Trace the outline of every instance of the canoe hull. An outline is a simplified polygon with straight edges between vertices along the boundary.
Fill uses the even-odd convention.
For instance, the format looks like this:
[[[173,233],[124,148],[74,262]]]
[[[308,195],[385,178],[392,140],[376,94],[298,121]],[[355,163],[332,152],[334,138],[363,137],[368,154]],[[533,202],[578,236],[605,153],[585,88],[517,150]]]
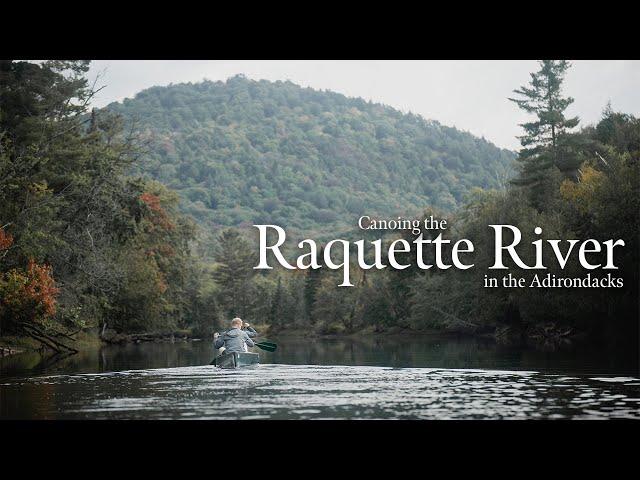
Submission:
[[[239,368],[241,367],[259,364],[259,354],[251,352],[233,352],[223,354],[215,358],[212,364],[220,368]]]

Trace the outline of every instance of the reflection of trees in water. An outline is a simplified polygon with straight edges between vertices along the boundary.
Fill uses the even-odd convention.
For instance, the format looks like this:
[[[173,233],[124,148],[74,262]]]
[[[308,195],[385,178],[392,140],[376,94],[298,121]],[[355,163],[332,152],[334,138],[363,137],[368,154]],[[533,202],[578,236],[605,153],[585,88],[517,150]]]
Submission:
[[[169,343],[160,342],[156,343],[134,344],[123,345],[118,348],[106,347],[102,349],[102,371],[129,369],[168,368],[179,366],[202,365],[208,365],[214,354],[211,342],[187,342]]]
[[[61,355],[49,356],[42,356],[36,352],[27,352],[0,359],[0,376],[23,374],[92,373],[134,369],[167,368],[192,365],[208,365],[213,356],[213,349],[210,342],[181,342],[172,344],[160,343],[149,343],[99,346],[82,350],[77,354],[66,356]]]
[[[37,366],[41,359],[41,357],[37,352],[31,351],[26,352],[4,357],[0,357],[0,376],[7,376],[13,374],[14,371],[25,370],[30,370]]]
[[[0,388],[0,419],[13,419],[36,418],[46,420],[51,420],[56,418],[51,412],[55,412],[55,396],[57,386],[46,384],[34,385],[36,384],[25,384],[18,387],[6,388]]]
[[[0,359],[0,376],[7,376],[19,373],[26,372],[34,374],[42,373],[71,372],[75,371],[75,366],[80,365],[87,366],[90,362],[90,360],[95,354],[94,350],[84,350],[77,354],[65,353],[54,353],[48,352],[44,355],[36,351],[28,351],[23,353]]]
[[[269,338],[278,344],[278,349],[274,354],[259,350],[261,363],[320,365],[347,365],[476,369],[531,370],[546,372],[589,372],[638,374],[629,370],[629,365],[636,365],[628,352],[614,350],[606,346],[590,345],[555,351],[540,351],[539,349],[497,344],[489,339],[434,335],[370,335],[360,337],[338,338]],[[150,343],[115,345],[87,349],[69,357],[41,358],[37,352],[31,352],[0,358],[0,376],[70,373],[89,373],[202,365],[209,365],[214,355],[211,342]]]
[[[497,344],[492,339],[433,335],[413,335],[405,337],[399,336],[367,336],[352,338],[318,338],[312,339],[274,338],[280,347],[273,355],[260,352],[263,363],[304,364],[313,365],[367,365],[374,366],[439,368],[559,371],[620,372],[635,373],[628,371],[629,357],[621,352],[602,350],[589,346],[552,351],[544,351],[534,348]]]
[[[463,368],[479,361],[490,364],[494,358],[495,346],[489,342],[473,339],[446,338],[426,336],[409,338],[385,336],[367,336],[367,337],[339,339],[335,338],[307,339],[296,340],[283,338],[278,340],[280,346],[279,350],[267,359],[273,363],[321,364],[376,365],[398,367],[430,367]]]
[[[15,387],[0,387],[0,419],[15,418],[28,418],[33,415],[41,419],[55,419],[48,413],[56,410],[52,408],[55,397],[55,385],[42,385],[24,384],[19,386],[20,395],[14,395]],[[23,353],[6,357],[0,357],[0,378],[12,376],[17,372],[28,370],[39,372],[43,371],[47,365],[52,365],[52,356],[42,358],[38,352],[28,351]]]

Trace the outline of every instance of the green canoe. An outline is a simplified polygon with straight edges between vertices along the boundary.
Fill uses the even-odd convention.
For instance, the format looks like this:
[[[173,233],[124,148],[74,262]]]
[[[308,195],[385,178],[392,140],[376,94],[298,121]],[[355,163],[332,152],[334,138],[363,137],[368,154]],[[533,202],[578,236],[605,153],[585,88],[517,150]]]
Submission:
[[[213,360],[212,365],[222,368],[237,368],[252,365],[259,364],[259,354],[250,352],[234,352],[222,354]]]

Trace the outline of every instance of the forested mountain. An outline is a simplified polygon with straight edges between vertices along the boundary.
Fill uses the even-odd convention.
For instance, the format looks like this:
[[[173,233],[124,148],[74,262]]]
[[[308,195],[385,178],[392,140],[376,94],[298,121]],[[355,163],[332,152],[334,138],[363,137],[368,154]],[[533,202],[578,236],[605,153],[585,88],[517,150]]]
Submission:
[[[242,226],[268,222],[308,234],[331,230],[341,226],[353,226],[359,214],[387,216],[419,213],[427,204],[449,212],[456,207],[472,187],[492,188],[502,186],[510,175],[514,154],[468,133],[381,105],[331,92],[303,88],[290,82],[252,81],[240,75],[223,82],[202,82],[150,88],[123,102],[110,104],[107,108],[122,115],[128,121],[133,122],[149,141],[150,151],[135,173],[148,175],[180,193],[182,210],[206,225]]]

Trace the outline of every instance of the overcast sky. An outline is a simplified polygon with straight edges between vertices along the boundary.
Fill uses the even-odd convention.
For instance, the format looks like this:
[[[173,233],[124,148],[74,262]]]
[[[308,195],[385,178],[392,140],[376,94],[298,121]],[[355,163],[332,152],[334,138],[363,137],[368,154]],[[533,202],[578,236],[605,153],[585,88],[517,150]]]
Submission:
[[[515,136],[522,133],[517,125],[528,118],[508,99],[512,90],[528,82],[530,72],[537,70],[536,61],[246,61],[113,61],[101,60],[93,62],[90,77],[102,74],[99,85],[106,85],[93,104],[98,107],[133,96],[138,92],[151,86],[204,80],[224,80],[236,74],[243,74],[252,79],[289,80],[300,85],[329,90],[386,104],[406,112],[410,111],[486,138],[501,147],[515,149],[520,146]],[[640,116],[640,61],[575,61],[566,78],[565,92],[576,99],[567,114],[580,116],[583,125],[597,121],[606,105],[610,100],[614,109]]]

